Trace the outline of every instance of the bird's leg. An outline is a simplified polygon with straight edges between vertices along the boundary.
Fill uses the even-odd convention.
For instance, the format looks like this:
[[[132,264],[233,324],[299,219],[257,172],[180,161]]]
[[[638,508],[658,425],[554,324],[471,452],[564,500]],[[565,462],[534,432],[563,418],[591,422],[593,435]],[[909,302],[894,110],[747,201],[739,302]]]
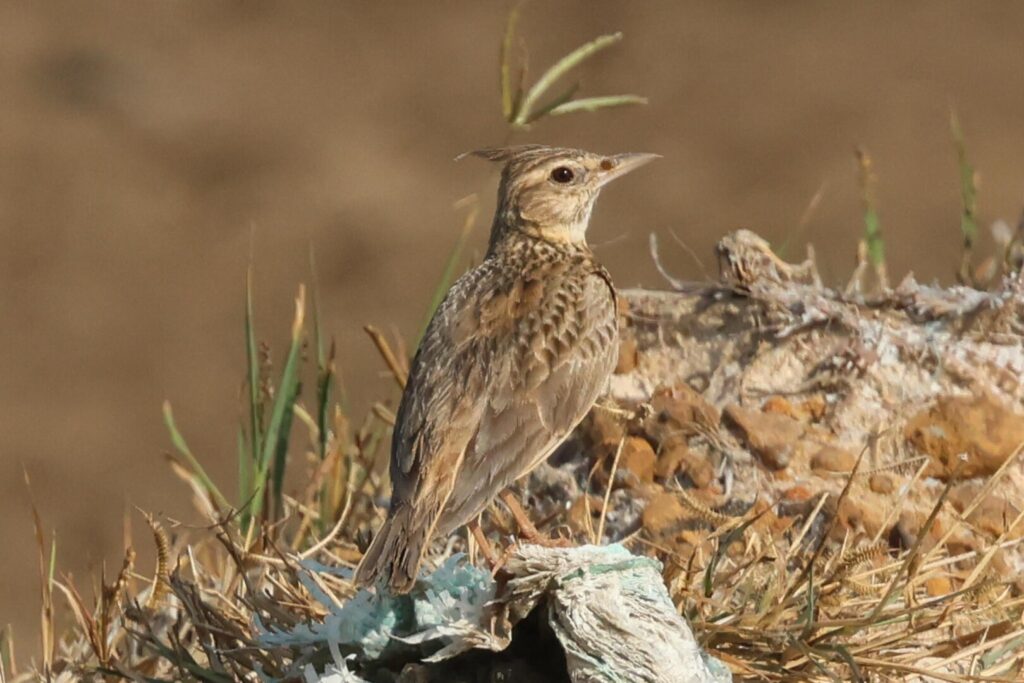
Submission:
[[[514,547],[510,545],[502,552],[500,557],[496,555],[489,541],[480,526],[479,516],[466,525],[478,545],[483,556],[490,568],[492,577],[498,577],[512,552]]]
[[[511,489],[506,489],[500,493],[500,497],[513,517],[519,529],[520,536],[531,543],[538,543],[542,535],[529,518],[526,512],[515,496]]]
[[[515,496],[511,489],[506,489],[499,495],[502,500],[515,520],[518,527],[520,536],[525,540],[530,543],[547,547],[563,547],[568,544],[561,539],[552,539],[545,536],[539,531],[529,518],[527,513]]]
[[[467,526],[474,538],[485,560],[492,569],[495,570],[500,567],[499,560],[495,555],[492,546],[481,528],[478,516],[468,523]]]

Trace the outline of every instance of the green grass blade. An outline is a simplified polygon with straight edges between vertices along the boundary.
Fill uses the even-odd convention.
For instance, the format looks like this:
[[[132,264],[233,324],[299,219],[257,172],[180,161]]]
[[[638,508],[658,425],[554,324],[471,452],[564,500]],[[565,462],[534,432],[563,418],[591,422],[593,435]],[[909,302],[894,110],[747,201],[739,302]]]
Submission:
[[[963,240],[963,256],[959,275],[962,282],[966,283],[971,280],[970,265],[971,256],[977,237],[977,192],[975,170],[967,158],[966,145],[962,128],[955,110],[951,110],[950,117],[950,128],[956,150],[960,179],[962,209],[960,227]]]
[[[273,475],[272,488],[277,502],[283,486],[283,464],[286,458],[288,442],[294,405],[299,389],[299,362],[301,354],[303,328],[305,312],[305,288],[301,286],[297,297],[295,317],[292,328],[290,346],[265,433],[262,440],[262,448],[257,466],[253,503],[253,516],[258,518],[263,509],[263,504],[268,476]]]
[[[812,564],[808,572],[807,579],[807,595],[806,606],[803,613],[803,619],[804,623],[800,637],[802,641],[806,641],[812,633],[815,620],[816,608],[816,587],[814,581],[814,569]]]
[[[569,71],[596,53],[609,47],[622,40],[624,34],[618,33],[601,36],[581,46],[558,61],[547,70],[530,89],[514,117],[513,125],[521,127],[526,125],[531,119],[533,107],[552,85]]]
[[[318,432],[318,453],[322,461],[326,456],[328,439],[330,428],[329,424],[331,400],[331,390],[334,374],[335,344],[332,342],[327,360],[319,370],[317,386],[317,408],[316,417]]]
[[[0,679],[14,674],[13,627],[9,624],[0,630]]]
[[[865,209],[864,221],[865,225],[865,237],[868,247],[868,257],[873,266],[877,268],[885,264],[884,242],[881,235],[881,226],[879,217],[877,211],[873,208],[869,207]]]
[[[105,667],[97,667],[95,671],[102,674],[122,680],[137,682],[142,681],[145,683],[179,683],[171,679],[157,678],[149,676],[145,676],[133,671],[130,676],[121,670],[116,670]]]
[[[591,112],[614,107],[637,105],[645,105],[649,102],[645,97],[634,95],[616,95],[614,96],[599,96],[569,101],[551,108],[547,113],[551,116],[558,116],[580,111]]]
[[[325,362],[325,348],[323,342],[319,301],[319,290],[314,248],[311,241],[309,248],[310,269],[311,277],[311,307],[316,356],[317,363],[319,367],[323,367]]]
[[[554,110],[570,102],[582,84],[577,81],[559,95],[533,113],[530,117],[527,123],[532,123],[548,115]]]
[[[888,287],[884,240],[878,211],[877,188],[878,180],[873,168],[872,159],[865,149],[857,148],[856,153],[859,170],[859,181],[864,212],[864,242],[867,247],[868,260],[877,275],[880,287],[884,290]]]
[[[238,477],[238,507],[241,511],[242,528],[247,530],[250,518],[249,507],[244,505],[252,493],[253,479],[253,464],[250,450],[246,441],[245,430],[243,426],[239,425],[237,437]]]
[[[502,112],[505,120],[511,122],[515,119],[516,111],[516,103],[519,98],[513,91],[511,83],[511,55],[514,37],[519,18],[521,5],[517,4],[509,12],[506,24],[505,31],[500,50],[500,82],[502,102]]]
[[[284,407],[276,437],[273,456],[273,469],[271,479],[275,514],[279,517],[283,510],[282,501],[284,478],[286,471],[291,428],[294,416],[294,407],[301,387],[298,381],[283,381],[282,388],[287,387],[287,391],[281,391],[281,402]]]
[[[198,680],[204,683],[232,683],[232,678],[201,666],[183,646],[169,647],[155,638],[148,638],[140,643],[178,668],[186,671]]]
[[[735,528],[726,533],[719,542],[715,552],[712,556],[705,571],[703,579],[703,586],[706,597],[711,597],[714,592],[714,577],[719,563],[724,556],[726,551],[732,543],[743,539],[744,532],[761,517],[763,513],[753,516],[745,520]]]
[[[249,469],[257,458],[262,449],[261,436],[262,429],[261,422],[262,411],[260,396],[260,370],[254,325],[253,284],[254,273],[252,262],[247,269],[246,283],[245,332],[249,394],[249,427],[250,431],[249,440],[250,451],[244,455],[250,460]],[[241,500],[246,500],[252,495],[253,489],[242,491]]]
[[[317,452],[321,460],[326,457],[327,444],[329,431],[328,424],[328,419],[334,373],[334,365],[335,347],[333,340],[330,346],[329,353],[325,347],[321,324],[319,288],[314,250],[311,242],[310,247],[311,291],[311,303],[317,362],[317,387],[316,420],[318,431]]]
[[[231,505],[212,481],[198,460],[193,454],[177,427],[174,419],[170,401],[165,401],[163,405],[163,416],[173,444],[178,451],[185,457],[195,474],[203,486],[216,500],[223,508],[230,509]]]
[[[836,654],[837,658],[847,665],[850,669],[851,683],[862,683],[866,680],[856,660],[847,648],[842,645],[832,645],[830,646],[824,646],[817,649]]]

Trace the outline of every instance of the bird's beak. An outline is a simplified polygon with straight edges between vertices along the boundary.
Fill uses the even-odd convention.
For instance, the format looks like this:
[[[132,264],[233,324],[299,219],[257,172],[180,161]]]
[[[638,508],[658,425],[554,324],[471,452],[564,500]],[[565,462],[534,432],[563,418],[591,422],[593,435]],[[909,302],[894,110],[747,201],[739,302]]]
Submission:
[[[660,157],[658,154],[644,153],[625,153],[604,158],[600,163],[597,173],[597,183],[600,187]]]

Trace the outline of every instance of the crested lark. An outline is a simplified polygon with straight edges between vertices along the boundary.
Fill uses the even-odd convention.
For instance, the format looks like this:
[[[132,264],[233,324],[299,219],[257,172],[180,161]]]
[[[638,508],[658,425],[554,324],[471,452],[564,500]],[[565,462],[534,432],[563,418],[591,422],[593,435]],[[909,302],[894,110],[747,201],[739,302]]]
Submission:
[[[577,150],[530,145],[477,151],[472,154],[504,164],[488,250],[483,262],[456,281],[432,318],[416,354],[397,415],[390,466],[393,490],[388,516],[356,571],[355,582],[366,586],[382,578],[391,591],[401,593],[411,590],[429,541],[473,520],[497,494],[545,460],[587,413],[604,388],[616,363],[618,346],[616,293],[607,271],[597,263],[584,238],[592,209],[602,186],[656,157],[649,154],[599,155]]]

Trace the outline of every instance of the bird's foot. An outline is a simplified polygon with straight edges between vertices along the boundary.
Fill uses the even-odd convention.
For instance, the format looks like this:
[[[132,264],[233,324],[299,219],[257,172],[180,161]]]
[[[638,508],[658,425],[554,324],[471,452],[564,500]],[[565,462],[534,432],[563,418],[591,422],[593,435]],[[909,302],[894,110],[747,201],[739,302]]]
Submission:
[[[509,559],[513,554],[516,547],[515,543],[510,543],[505,547],[500,556],[491,566],[491,574],[492,578],[499,578],[503,575],[509,575],[504,568]]]
[[[477,547],[487,563],[492,569],[492,575],[503,562],[495,555],[494,550],[482,529],[477,518],[467,524],[469,530],[476,542]]]
[[[560,538],[552,538],[540,532],[532,522],[528,515],[511,490],[506,489],[499,495],[514,518],[519,530],[519,538],[528,543],[545,547],[568,547],[572,545],[571,541]]]
[[[565,538],[548,536],[540,534],[535,537],[522,536],[522,540],[528,543],[541,546],[547,548],[567,548],[576,545],[570,540]]]

